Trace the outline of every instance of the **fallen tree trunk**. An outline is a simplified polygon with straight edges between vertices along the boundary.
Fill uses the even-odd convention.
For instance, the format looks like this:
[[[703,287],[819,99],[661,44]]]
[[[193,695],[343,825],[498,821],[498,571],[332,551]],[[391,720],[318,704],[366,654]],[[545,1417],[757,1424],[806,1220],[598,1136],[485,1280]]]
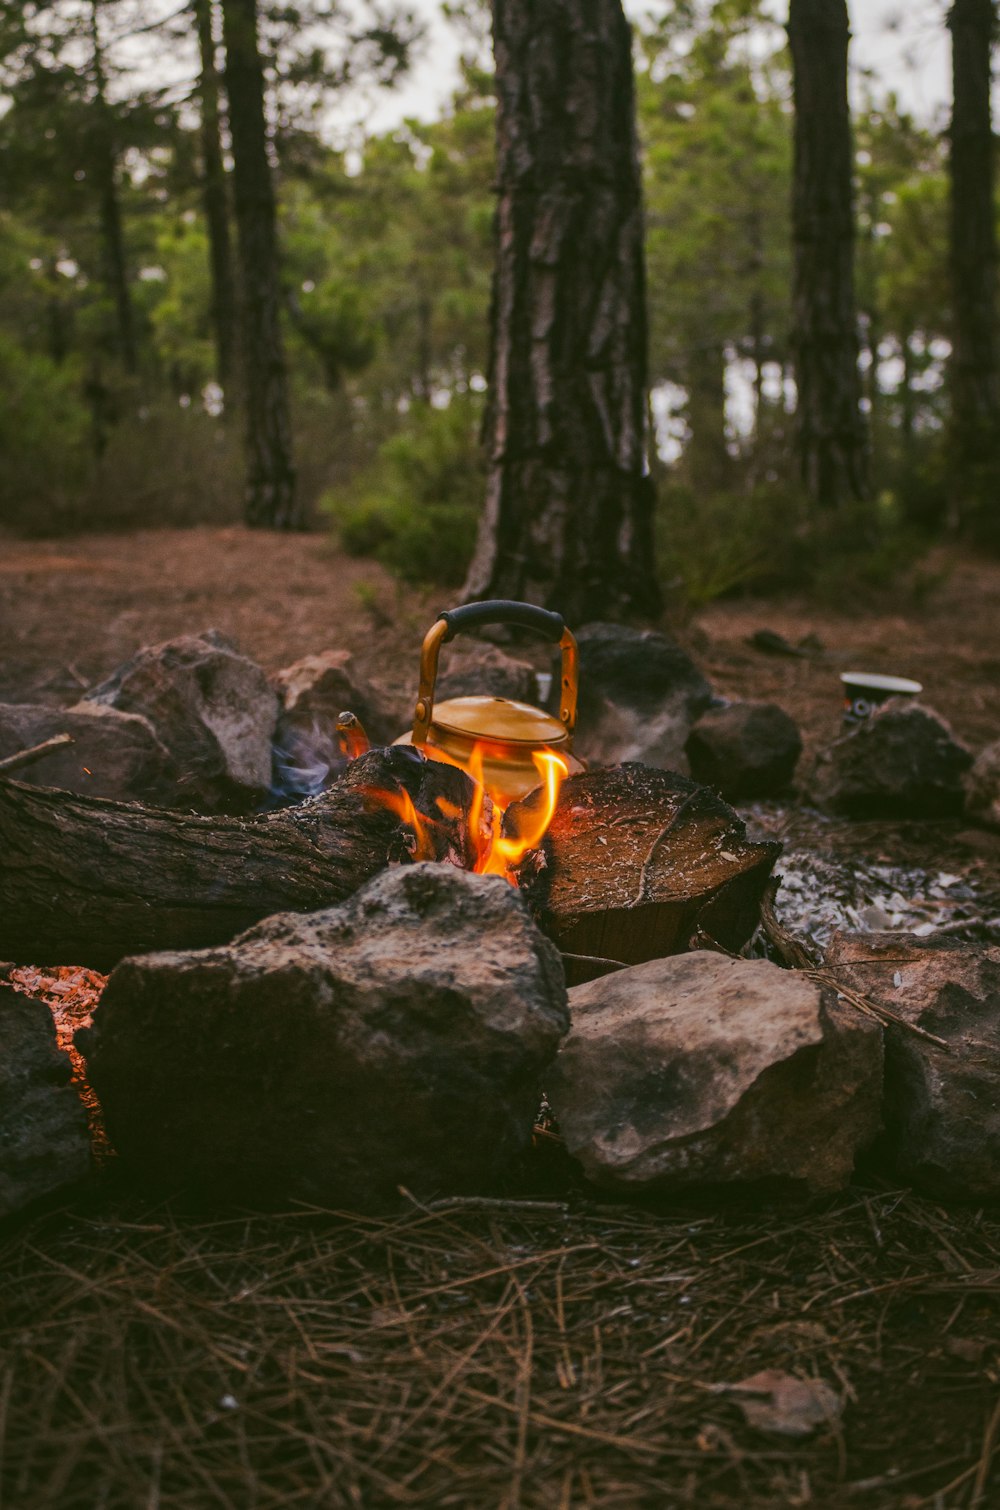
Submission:
[[[123,956],[161,949],[189,949],[223,944],[260,919],[281,911],[313,911],[340,902],[395,859],[448,859],[472,869],[475,849],[466,823],[474,784],[462,771],[403,748],[373,750],[353,763],[342,779],[319,797],[275,813],[243,819],[197,816],[85,797],[0,779],[0,957],[15,963],[84,965],[107,973]],[[414,831],[414,812],[426,820]]]
[[[568,984],[573,985],[616,968],[682,952],[702,935],[735,953],[748,941],[759,921],[761,899],[782,845],[775,842],[752,843],[738,814],[713,791],[674,772],[629,764],[570,777],[562,787],[556,813],[539,849],[531,852],[517,872],[518,884],[541,928],[563,952]],[[507,809],[504,830],[514,835],[540,796],[533,794]]]

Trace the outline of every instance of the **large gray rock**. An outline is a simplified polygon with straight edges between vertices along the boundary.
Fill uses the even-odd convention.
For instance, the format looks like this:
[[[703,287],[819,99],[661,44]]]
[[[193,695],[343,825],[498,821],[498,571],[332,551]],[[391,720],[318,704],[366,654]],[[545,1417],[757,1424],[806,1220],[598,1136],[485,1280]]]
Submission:
[[[400,1184],[421,1195],[486,1187],[529,1140],[543,1075],[569,1022],[560,956],[534,925],[516,891],[498,877],[474,875],[447,865],[423,864],[388,870],[339,908],[309,915],[284,914],[267,920],[224,949],[127,959],[113,973],[89,1031],[77,1035],[114,1144],[127,1167],[172,1183],[200,1187],[224,1198],[304,1200],[371,1207],[391,1203]]]
[[[68,733],[74,743],[58,748],[16,772],[16,780],[33,785],[57,788],[91,796],[170,807],[182,801],[176,765],[147,718],[98,703],[81,702],[68,711],[35,704],[0,705],[0,759],[37,745],[59,734]]]
[[[693,723],[714,701],[713,690],[683,649],[665,634],[606,623],[593,623],[579,629],[579,721],[573,749],[588,763],[610,765],[633,761],[684,772],[688,769],[684,746]],[[553,681],[553,695],[558,700],[559,676]]]
[[[822,804],[855,818],[908,817],[934,818],[961,813],[964,801],[963,777],[972,764],[972,753],[956,740],[947,722],[933,710],[909,700],[892,698],[821,754],[815,772],[815,795]]]
[[[878,1002],[905,1022],[944,1041],[946,1048],[892,1023],[886,1027],[886,1082],[885,1113],[888,1153],[900,1175],[939,1196],[1000,1197],[1000,948],[975,946],[947,938],[936,940],[897,933],[835,935],[827,955],[840,981]]]
[[[1000,828],[1000,740],[980,752],[965,778],[966,806],[970,815],[993,827]]]
[[[85,1110],[75,1090],[70,1087],[71,1066],[69,1057],[58,1048],[52,1015],[44,1004],[0,984],[0,1219],[38,1200],[86,1179],[90,1168],[89,1140]]]
[[[244,656],[221,634],[212,629],[199,636],[184,636],[142,649],[88,695],[88,700],[146,717],[178,765],[182,790],[188,805],[208,811],[242,810],[257,803],[270,789],[272,742],[277,720],[278,699],[261,668]]]
[[[701,1184],[746,1182],[775,1177],[801,1182],[814,1191],[835,1191],[849,1180],[857,1151],[873,1140],[879,1128],[882,1079],[882,1042],[880,1027],[804,976],[767,963],[696,952],[643,964],[575,988],[570,993],[571,1031],[545,1081],[567,1147],[593,1181],[625,1191],[665,1191]]]
[[[701,716],[689,734],[685,747],[693,779],[716,788],[727,800],[776,796],[786,790],[792,779],[802,748],[802,739],[795,721],[776,704],[746,702],[710,709]]]

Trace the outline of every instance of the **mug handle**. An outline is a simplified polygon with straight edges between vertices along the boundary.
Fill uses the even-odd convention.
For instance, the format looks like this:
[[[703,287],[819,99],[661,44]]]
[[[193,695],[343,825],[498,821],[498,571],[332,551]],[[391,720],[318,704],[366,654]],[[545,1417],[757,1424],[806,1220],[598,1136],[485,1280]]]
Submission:
[[[576,640],[559,614],[531,604],[509,600],[485,600],[442,612],[425,637],[421,653],[419,689],[414,712],[412,744],[419,747],[426,743],[433,715],[434,697],[440,647],[459,634],[486,625],[504,625],[525,628],[560,646],[562,655],[560,711],[559,716],[568,736],[571,740],[576,721],[578,681],[578,657]]]

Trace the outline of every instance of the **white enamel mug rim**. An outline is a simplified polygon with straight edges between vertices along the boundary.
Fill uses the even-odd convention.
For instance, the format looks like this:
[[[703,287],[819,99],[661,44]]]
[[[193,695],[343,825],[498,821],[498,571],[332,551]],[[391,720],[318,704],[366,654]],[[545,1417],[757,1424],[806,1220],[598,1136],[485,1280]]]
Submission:
[[[840,679],[845,686],[889,693],[897,693],[903,695],[918,695],[923,689],[922,684],[910,679],[865,672],[845,672],[840,675]]]

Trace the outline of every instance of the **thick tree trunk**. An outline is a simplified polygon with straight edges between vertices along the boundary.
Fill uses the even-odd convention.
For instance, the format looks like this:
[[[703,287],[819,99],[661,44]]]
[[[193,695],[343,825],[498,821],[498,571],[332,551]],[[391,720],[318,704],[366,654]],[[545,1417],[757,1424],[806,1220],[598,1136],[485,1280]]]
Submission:
[[[412,833],[397,814],[416,810],[429,819],[417,858],[452,858],[469,869],[474,859],[465,819],[473,789],[470,779],[455,767],[418,758],[409,747],[370,751],[352,764],[344,778],[319,798],[270,815],[247,819],[187,815],[91,798],[0,779],[0,958],[20,963],[84,965],[107,972],[126,954],[222,944],[261,918],[282,911],[312,911],[340,902],[393,860],[413,858]]]
[[[129,283],[122,217],[117,178],[118,165],[112,114],[107,95],[107,83],[96,0],[92,0],[89,17],[97,126],[93,143],[94,173],[99,196],[99,217],[107,287],[115,312],[118,351],[126,370],[134,374],[138,365],[134,318]]]
[[[233,173],[241,279],[241,326],[247,462],[246,522],[252,526],[290,530],[305,527],[304,514],[296,496],[285,360],[280,320],[280,291],[275,198],[267,144],[263,68],[258,48],[256,0],[222,0],[223,33],[226,55],[225,77],[234,163]]]
[[[952,506],[958,522],[973,521],[1000,543],[1000,515],[996,495],[1000,474],[1000,372],[998,360],[996,293],[997,251],[994,193],[994,147],[991,122],[991,54],[997,23],[996,0],[954,0],[947,22],[952,33],[953,107],[950,140],[951,219],[950,252],[952,312],[952,355],[950,365]]]
[[[641,186],[635,125],[630,32],[618,0],[494,0],[494,31],[498,103],[498,185],[490,398],[485,428],[490,469],[477,549],[464,590],[466,598],[527,597],[560,610],[572,622],[598,617],[653,614],[659,605],[652,541],[653,490],[647,467],[646,325]]]
[[[854,233],[851,136],[847,91],[848,18],[846,0],[790,0],[788,31],[792,53],[795,111],[793,204],[794,253],[793,344],[798,401],[798,439],[803,480],[811,496],[822,506],[835,507],[849,495],[861,500],[868,495],[867,432],[860,405],[857,322],[853,276]]]
[[[216,354],[216,376],[224,390],[229,386],[235,365],[236,311],[235,283],[225,171],[220,138],[220,96],[213,25],[213,0],[194,0],[200,58],[198,93],[201,113],[200,132],[203,184],[202,195],[208,237],[212,296],[211,315]]]

